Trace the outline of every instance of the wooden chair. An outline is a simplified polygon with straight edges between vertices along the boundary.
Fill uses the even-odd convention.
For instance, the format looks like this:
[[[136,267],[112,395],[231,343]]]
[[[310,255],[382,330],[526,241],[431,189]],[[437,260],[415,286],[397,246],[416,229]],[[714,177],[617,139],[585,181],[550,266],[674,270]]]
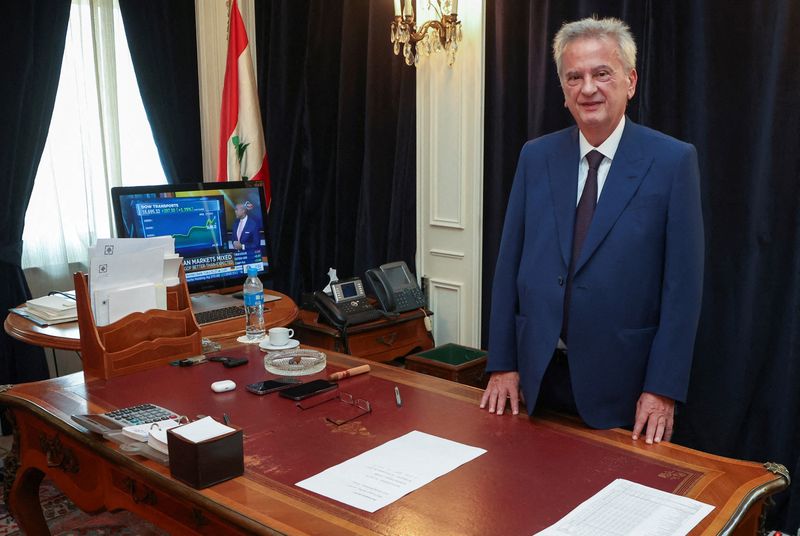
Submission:
[[[167,310],[154,309],[144,312],[136,312],[106,326],[96,326],[89,294],[87,276],[81,272],[74,273],[81,351],[86,381],[116,377],[156,367],[173,360],[201,354],[202,350],[200,330],[192,313],[183,265],[179,269],[180,284],[167,288]]]

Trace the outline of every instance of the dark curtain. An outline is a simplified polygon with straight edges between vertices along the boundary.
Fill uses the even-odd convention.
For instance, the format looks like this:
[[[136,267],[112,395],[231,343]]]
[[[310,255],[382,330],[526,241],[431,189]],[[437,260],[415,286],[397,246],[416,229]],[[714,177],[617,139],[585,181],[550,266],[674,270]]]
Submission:
[[[413,271],[416,241],[415,204],[415,71],[392,54],[388,29],[393,16],[393,3],[364,0],[328,1],[277,0],[270,2],[256,2],[258,78],[273,193],[269,222],[276,288],[298,299],[303,291],[319,290],[326,285],[329,266],[337,269],[338,277],[361,276],[366,269],[388,261],[405,260]]]
[[[198,73],[194,0],[119,0],[120,8],[137,81],[163,169],[170,184],[180,183],[203,182]]]
[[[703,304],[689,397],[679,416],[675,440],[691,447],[736,458],[783,463],[789,470],[800,470],[800,230],[800,109],[796,100],[800,79],[800,41],[791,30],[800,27],[800,5],[790,0],[731,2],[700,0],[689,2],[629,1],[487,1],[486,111],[484,213],[483,319],[488,322],[491,283],[504,213],[519,151],[526,140],[574,123],[565,108],[550,50],[551,40],[562,22],[593,15],[620,17],[629,23],[639,45],[637,95],[629,107],[629,118],[694,144],[699,152],[706,237],[706,262]],[[767,525],[796,531],[800,522],[800,487],[796,473],[792,489],[779,495]]]
[[[21,268],[22,238],[25,216],[34,181],[49,129],[60,73],[70,9],[70,0],[31,0],[24,2],[13,2],[5,6],[0,25],[0,49],[6,65],[0,85],[0,165],[5,173],[0,185],[0,325],[4,322],[10,308],[26,301],[31,295]],[[43,349],[18,342],[0,331],[0,384],[34,381],[48,378],[48,372]]]

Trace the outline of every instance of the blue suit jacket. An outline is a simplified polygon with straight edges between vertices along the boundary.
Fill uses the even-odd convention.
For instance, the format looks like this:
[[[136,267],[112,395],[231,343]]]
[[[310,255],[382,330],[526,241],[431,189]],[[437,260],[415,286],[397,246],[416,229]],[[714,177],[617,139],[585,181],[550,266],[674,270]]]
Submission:
[[[590,427],[607,428],[633,424],[637,399],[644,390],[683,402],[686,395],[702,293],[704,239],[696,152],[693,146],[627,120],[626,125],[576,265],[570,307],[568,352],[574,396],[580,416]],[[509,200],[493,287],[490,327],[488,371],[517,370],[529,412],[534,408],[541,382],[559,339],[576,208],[579,155],[578,129],[574,127],[529,141],[522,150]]]
[[[260,233],[259,235],[260,227],[259,222],[252,216],[249,215],[239,241],[243,244],[246,250],[252,250],[260,247]],[[236,232],[238,228],[239,220],[237,219],[232,232],[232,240],[237,241]]]

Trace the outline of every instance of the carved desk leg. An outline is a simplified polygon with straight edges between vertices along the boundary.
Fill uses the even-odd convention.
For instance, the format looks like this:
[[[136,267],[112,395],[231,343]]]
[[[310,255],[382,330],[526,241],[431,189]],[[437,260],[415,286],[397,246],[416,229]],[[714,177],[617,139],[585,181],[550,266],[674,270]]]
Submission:
[[[11,451],[7,456],[5,460],[4,492],[8,508],[20,527],[28,534],[50,534],[42,511],[39,496],[39,488],[44,476],[43,472],[35,468],[20,468],[20,438],[13,410],[6,410],[6,416],[13,429],[13,443]]]

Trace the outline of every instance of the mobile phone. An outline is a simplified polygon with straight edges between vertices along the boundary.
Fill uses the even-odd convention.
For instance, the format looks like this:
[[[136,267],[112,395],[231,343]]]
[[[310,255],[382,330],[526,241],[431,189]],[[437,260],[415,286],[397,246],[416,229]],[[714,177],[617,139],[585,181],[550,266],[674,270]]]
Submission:
[[[217,362],[221,362],[226,368],[230,368],[246,364],[249,360],[246,358],[238,358],[217,356],[207,359],[210,361]]]
[[[247,385],[246,386],[246,390],[257,395],[262,395],[296,386],[298,385],[298,380],[290,379],[278,379],[276,380],[267,380]]]
[[[337,388],[337,384],[325,380],[320,379],[309,382],[300,384],[290,388],[281,391],[278,395],[295,400],[302,400],[317,394],[329,391]]]

